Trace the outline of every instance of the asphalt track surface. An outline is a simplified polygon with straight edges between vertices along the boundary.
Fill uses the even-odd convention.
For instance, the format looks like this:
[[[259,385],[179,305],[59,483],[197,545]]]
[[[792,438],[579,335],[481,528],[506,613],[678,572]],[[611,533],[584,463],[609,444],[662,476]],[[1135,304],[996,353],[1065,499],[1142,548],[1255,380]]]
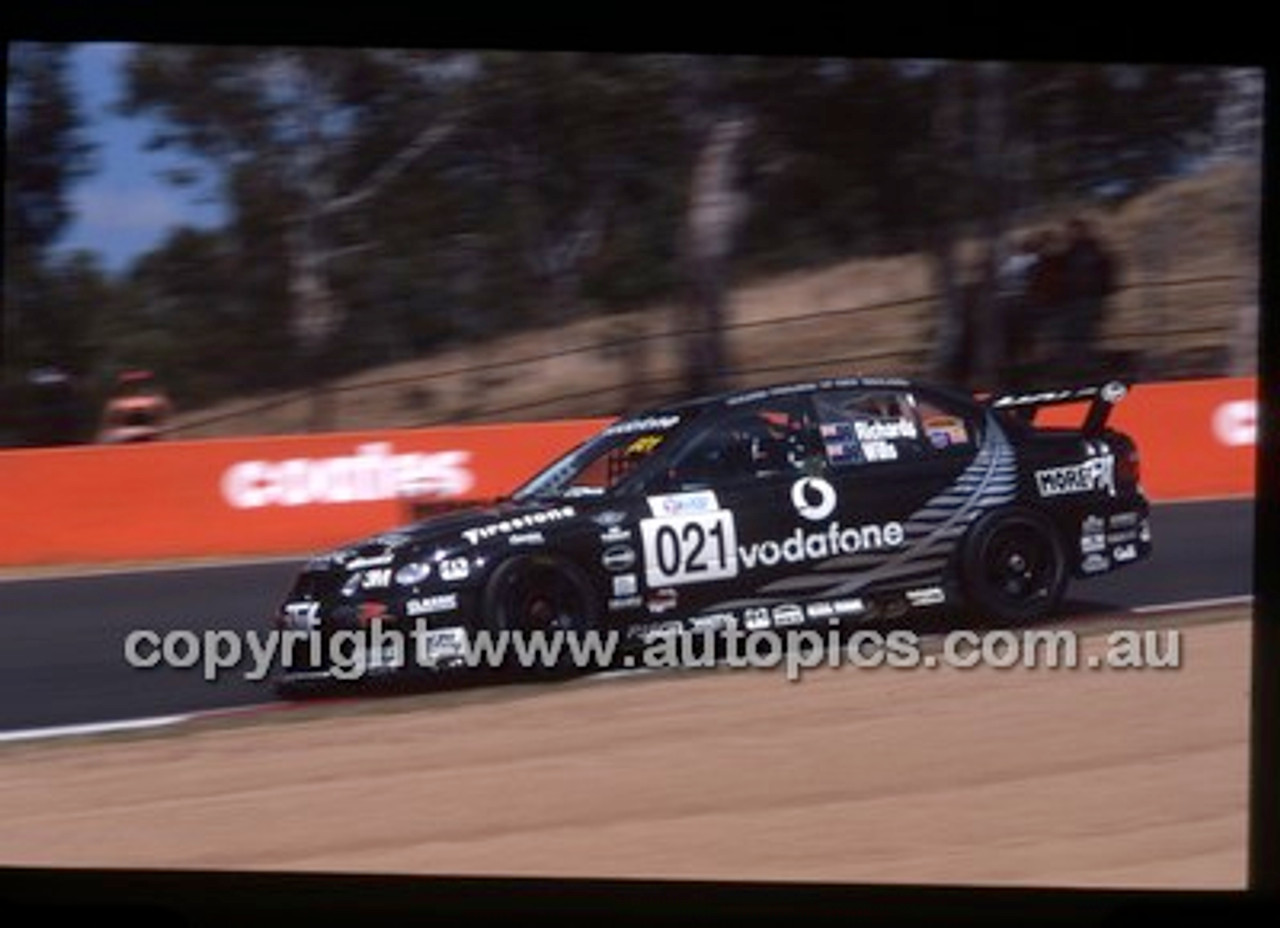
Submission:
[[[274,561],[227,566],[155,570],[0,582],[0,616],[5,636],[0,652],[0,732],[239,707],[273,700],[268,687],[231,671],[208,683],[197,670],[133,669],[124,660],[123,642],[129,630],[148,629],[161,633],[182,629],[263,630],[301,562]],[[1151,559],[1104,577],[1071,584],[1063,614],[1078,616],[1180,602],[1247,595],[1253,587],[1254,509],[1252,500],[1225,500],[1153,506],[1152,529],[1155,551]]]

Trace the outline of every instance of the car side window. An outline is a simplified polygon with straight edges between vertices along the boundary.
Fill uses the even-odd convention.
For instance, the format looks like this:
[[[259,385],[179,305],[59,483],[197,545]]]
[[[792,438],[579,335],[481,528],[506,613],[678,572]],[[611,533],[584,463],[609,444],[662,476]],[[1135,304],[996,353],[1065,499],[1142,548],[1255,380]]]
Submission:
[[[730,411],[687,447],[673,463],[667,475],[672,486],[700,485],[749,480],[796,473],[810,473],[821,467],[821,453],[811,407],[802,397],[778,397]]]
[[[977,442],[977,430],[975,424],[961,411],[942,401],[929,397],[916,397],[916,409],[926,441],[934,451],[971,450]]]
[[[815,397],[819,426],[824,452],[829,463],[834,466],[872,466],[884,462],[919,460],[927,454],[916,414],[915,399],[910,393],[880,389],[821,393]]]

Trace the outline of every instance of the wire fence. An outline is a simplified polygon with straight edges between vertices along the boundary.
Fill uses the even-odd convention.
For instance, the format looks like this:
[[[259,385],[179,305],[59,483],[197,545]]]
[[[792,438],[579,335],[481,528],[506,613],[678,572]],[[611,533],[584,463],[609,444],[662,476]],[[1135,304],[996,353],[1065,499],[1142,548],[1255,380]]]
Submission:
[[[706,326],[692,326],[591,341],[544,352],[356,383],[322,383],[242,408],[171,426],[162,431],[167,435],[178,435],[242,419],[257,420],[265,413],[292,405],[314,402],[318,394],[324,397],[341,396],[375,390],[424,385],[459,378],[474,378],[500,370],[506,376],[514,369],[585,355],[622,355],[646,344],[686,340],[712,331]],[[1228,298],[1200,305],[1220,311],[1222,321],[1170,326],[1166,307],[1160,307],[1156,325],[1108,332],[1104,341],[1111,346],[1131,346],[1132,353],[1145,355],[1144,372],[1159,380],[1161,356],[1167,359],[1176,346],[1201,337],[1204,348],[1228,350],[1238,298],[1235,292]],[[594,384],[591,388],[435,416],[404,423],[413,427],[472,421],[487,417],[525,413],[548,406],[610,395],[623,391],[647,391],[675,385],[676,389],[651,398],[667,400],[678,393],[683,374],[671,373],[611,383]],[[846,369],[894,361],[904,374],[918,375],[927,371],[932,347],[931,317],[918,324],[927,331],[907,340],[911,345],[885,351],[860,351],[829,357],[753,366],[737,373],[755,376],[803,369],[815,371],[838,365]],[[931,293],[905,298],[756,319],[730,320],[722,328],[727,333],[812,324],[826,320],[916,309],[938,303],[939,295]],[[1159,280],[1129,281],[1119,288],[1111,300],[1120,301],[1126,295],[1210,285],[1243,285],[1243,277],[1222,274]],[[1187,376],[1174,365],[1164,364],[1164,372],[1173,376]]]

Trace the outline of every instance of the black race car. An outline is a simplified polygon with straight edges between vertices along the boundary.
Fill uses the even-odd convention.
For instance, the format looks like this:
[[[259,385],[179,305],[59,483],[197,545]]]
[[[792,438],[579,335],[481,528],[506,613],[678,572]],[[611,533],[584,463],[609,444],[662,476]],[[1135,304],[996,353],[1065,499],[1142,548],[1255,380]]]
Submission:
[[[1099,575],[1146,557],[1151,549],[1147,502],[1140,488],[1138,454],[1132,438],[1106,427],[1107,415],[1128,389],[1120,383],[978,400],[967,394],[897,378],[836,378],[748,391],[675,405],[617,421],[561,458],[502,501],[438,516],[313,559],[302,570],[276,618],[277,626],[324,636],[368,626],[420,623],[444,667],[479,629],[606,629],[641,647],[655,635],[733,624],[746,630],[895,619],[912,610],[948,605],[999,623],[1027,622],[1052,614],[1069,579]],[[1035,412],[1047,404],[1088,404],[1081,428],[1036,427]],[[293,663],[279,680],[283,686],[328,675],[323,656],[317,664]]]

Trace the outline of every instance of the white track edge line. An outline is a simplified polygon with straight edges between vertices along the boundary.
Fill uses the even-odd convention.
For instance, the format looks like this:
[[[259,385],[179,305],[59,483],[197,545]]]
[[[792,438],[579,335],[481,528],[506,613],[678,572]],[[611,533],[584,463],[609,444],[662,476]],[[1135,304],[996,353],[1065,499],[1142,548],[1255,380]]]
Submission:
[[[1148,605],[1132,607],[1129,611],[1142,614],[1184,611],[1200,608],[1209,608],[1219,606],[1248,604],[1254,601],[1253,593],[1240,595]]]
[[[92,735],[124,731],[158,728],[179,724],[195,718],[195,713],[122,720],[16,730],[0,732],[0,743],[48,739],[64,737]]]

